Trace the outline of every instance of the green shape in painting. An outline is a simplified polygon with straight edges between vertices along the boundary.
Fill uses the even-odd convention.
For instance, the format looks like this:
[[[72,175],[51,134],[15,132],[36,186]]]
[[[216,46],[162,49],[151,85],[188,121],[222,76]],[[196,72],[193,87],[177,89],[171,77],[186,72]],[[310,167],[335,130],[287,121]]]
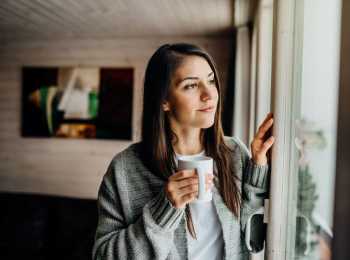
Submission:
[[[89,94],[89,114],[91,118],[95,118],[97,117],[98,107],[98,95],[97,91],[91,91]]]

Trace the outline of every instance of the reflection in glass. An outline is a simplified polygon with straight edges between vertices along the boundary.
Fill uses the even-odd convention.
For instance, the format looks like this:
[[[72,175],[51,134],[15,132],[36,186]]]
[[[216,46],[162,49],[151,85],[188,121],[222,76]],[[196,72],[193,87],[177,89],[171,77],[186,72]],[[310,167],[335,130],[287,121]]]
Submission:
[[[296,174],[298,178],[295,197],[296,203],[296,210],[294,256],[290,259],[307,260],[331,260],[331,249],[333,214],[336,149],[336,122],[337,118],[339,59],[340,22],[341,1],[314,0],[304,1],[296,1],[298,6],[297,17],[303,19],[297,26],[297,36],[299,45],[296,70],[296,87],[300,92],[300,99],[295,131],[295,147],[298,153],[298,165]]]
[[[296,125],[297,126],[295,144],[298,150],[298,188],[297,207],[296,234],[295,255],[300,259],[304,258],[309,259],[319,259],[316,256],[320,246],[325,244],[330,244],[331,231],[319,221],[320,217],[317,217],[317,213],[315,210],[316,203],[319,198],[318,192],[313,174],[310,170],[310,159],[308,159],[308,152],[312,152],[313,149],[322,150],[326,148],[326,140],[323,131],[317,128],[316,123],[307,121],[305,118],[301,120],[297,120]]]

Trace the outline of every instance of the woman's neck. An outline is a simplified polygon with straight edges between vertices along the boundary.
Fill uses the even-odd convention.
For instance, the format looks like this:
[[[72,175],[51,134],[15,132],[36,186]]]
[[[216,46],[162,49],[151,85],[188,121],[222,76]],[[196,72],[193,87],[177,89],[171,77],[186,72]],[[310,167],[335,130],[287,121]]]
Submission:
[[[204,148],[202,143],[201,140],[200,134],[197,132],[196,134],[192,133],[193,134],[186,133],[188,134],[176,134],[178,138],[178,139],[173,141],[173,147],[174,151],[178,154],[185,155],[190,155],[197,154],[203,151]]]

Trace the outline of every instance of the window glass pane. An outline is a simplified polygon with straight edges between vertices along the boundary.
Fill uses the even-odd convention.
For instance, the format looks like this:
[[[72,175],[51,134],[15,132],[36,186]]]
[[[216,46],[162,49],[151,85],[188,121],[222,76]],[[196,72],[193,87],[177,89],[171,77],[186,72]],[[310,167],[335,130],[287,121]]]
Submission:
[[[336,129],[338,90],[340,18],[341,0],[308,0],[306,1],[297,1],[297,5],[302,5],[302,10],[303,20],[302,29],[297,32],[303,34],[296,36],[303,39],[302,48],[302,53],[296,63],[301,65],[296,69],[300,70],[298,84],[301,89],[300,112],[297,121],[295,146],[298,151],[298,165],[297,208],[294,259],[330,259],[331,249],[334,195],[336,140]]]

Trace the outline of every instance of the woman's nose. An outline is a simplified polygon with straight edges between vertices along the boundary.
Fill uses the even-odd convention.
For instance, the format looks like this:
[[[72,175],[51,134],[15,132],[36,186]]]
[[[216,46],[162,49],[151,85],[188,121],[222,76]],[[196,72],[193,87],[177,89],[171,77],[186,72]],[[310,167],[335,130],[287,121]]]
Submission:
[[[201,94],[201,99],[204,100],[212,99],[213,98],[213,94],[211,90],[210,91],[210,86],[207,84],[202,84],[201,89],[202,89]]]

